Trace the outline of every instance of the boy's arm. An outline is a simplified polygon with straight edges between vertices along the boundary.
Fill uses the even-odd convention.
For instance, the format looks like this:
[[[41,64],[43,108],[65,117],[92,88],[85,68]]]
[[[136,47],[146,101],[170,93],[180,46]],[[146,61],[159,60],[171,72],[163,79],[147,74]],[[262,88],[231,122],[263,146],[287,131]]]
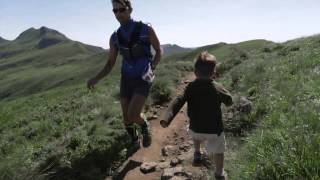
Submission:
[[[186,100],[185,93],[181,95],[176,98],[169,106],[164,116],[161,121],[163,121],[164,121],[167,126],[171,123],[174,118],[183,106],[185,104]],[[164,122],[160,122],[162,123]]]
[[[222,85],[215,83],[215,86],[217,90],[219,93],[221,101],[222,102],[227,106],[231,106],[233,103],[232,97],[229,91],[225,89]]]

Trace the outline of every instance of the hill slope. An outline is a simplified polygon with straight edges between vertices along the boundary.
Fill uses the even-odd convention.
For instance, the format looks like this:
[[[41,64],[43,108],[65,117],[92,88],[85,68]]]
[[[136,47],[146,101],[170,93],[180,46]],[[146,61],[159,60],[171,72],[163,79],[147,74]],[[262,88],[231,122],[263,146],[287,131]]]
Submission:
[[[37,50],[29,52],[22,52],[23,56],[18,54],[11,57],[1,58],[0,83],[7,84],[14,83],[22,77],[32,77],[35,72],[42,72],[24,84],[6,90],[18,91],[30,87],[31,93],[35,87],[54,87],[47,91],[32,95],[0,102],[0,172],[14,179],[42,177],[61,179],[89,179],[102,178],[112,172],[114,163],[125,157],[125,147],[127,138],[123,127],[119,99],[119,63],[107,79],[101,81],[97,89],[88,92],[83,81],[91,74],[97,72],[105,61],[106,52],[97,54],[76,43],[68,40],[42,49],[37,48],[37,43],[27,43]],[[320,61],[320,36],[314,36],[306,38],[298,39],[279,44],[264,40],[256,40],[233,44],[220,43],[195,49],[191,52],[180,53],[167,57],[160,63],[156,73],[157,78],[154,84],[146,108],[146,112],[152,103],[159,103],[168,102],[174,94],[176,86],[186,74],[192,72],[193,62],[195,55],[204,50],[216,55],[220,63],[218,70],[221,76],[220,80],[232,93],[236,102],[241,95],[253,100],[253,107],[251,114],[245,115],[234,114],[231,122],[233,127],[240,130],[239,135],[246,136],[247,143],[233,168],[229,166],[231,177],[246,179],[314,179],[318,177],[320,157],[318,152],[320,139],[318,122],[319,118],[318,114],[320,94],[319,67]],[[59,79],[78,78],[79,84],[59,85]],[[3,63],[25,62],[20,69],[6,68]],[[247,130],[253,127],[260,127],[249,135]],[[40,57],[46,57],[45,67],[41,66],[44,59]],[[31,57],[30,64],[23,57]],[[53,55],[59,55],[53,59]],[[62,64],[50,64],[56,62]]]
[[[107,59],[107,51],[99,47],[87,45],[76,41],[71,40],[61,33],[55,30],[44,27],[38,28],[40,29],[30,28],[23,32],[13,41],[6,41],[0,44],[0,99],[11,98],[32,94],[48,90],[58,86],[82,83],[96,72],[98,67],[102,68]],[[164,48],[167,55],[181,52],[190,51],[190,49],[180,47],[176,45],[164,45]]]
[[[320,155],[317,149],[320,149],[320,128],[318,124],[320,117],[318,110],[320,106],[319,100],[320,96],[319,66],[320,62],[320,36],[311,36],[311,37],[295,39],[281,44],[272,44],[256,49],[247,54],[246,60],[231,68],[223,74],[223,81],[236,97],[245,96],[253,101],[253,109],[250,115],[244,116],[234,115],[234,128],[246,129],[252,127],[259,127],[253,132],[251,132],[245,140],[246,144],[238,154],[238,160],[234,162],[229,174],[232,175],[231,179],[319,179]]]
[[[231,179],[319,179],[320,165],[320,155],[318,149],[320,149],[320,130],[319,123],[320,116],[319,112],[320,104],[320,36],[311,36],[311,37],[295,39],[281,44],[263,40],[256,40],[243,42],[236,44],[229,44],[221,43],[199,48],[192,52],[177,54],[165,59],[165,63],[169,63],[174,59],[182,63],[188,61],[201,51],[206,50],[216,55],[220,63],[218,70],[221,78],[219,79],[233,95],[235,105],[230,108],[224,108],[225,132],[233,131],[232,137],[227,136],[228,147],[233,149],[232,155],[228,150],[227,156],[235,156],[225,158],[230,160],[226,162],[226,170]],[[141,149],[132,159],[137,162],[153,161],[158,162],[159,157],[145,157],[145,155],[155,153],[159,156],[160,148],[153,149]],[[148,174],[140,173],[140,167],[133,169],[124,169],[129,180],[132,177],[150,179],[160,178],[161,171]],[[251,113],[243,113],[239,106],[240,97],[249,99],[252,103]],[[241,142],[242,146],[236,146],[228,144],[235,135]],[[178,136],[173,136],[171,140],[176,145]],[[188,163],[193,160],[190,156]],[[181,163],[184,168],[187,164]],[[191,174],[196,176],[198,172]],[[175,132],[180,130],[176,127]],[[181,144],[188,143],[187,140]],[[163,129],[154,131],[164,131]]]
[[[3,39],[1,36],[0,38],[0,44],[2,44],[10,41],[7,41],[9,40]]]
[[[50,89],[57,86],[79,83],[83,81],[90,71],[91,67],[94,68],[97,66],[87,66],[90,61],[94,64],[101,65],[106,62],[107,52],[101,48],[83,44],[69,39],[57,31],[44,27],[39,29],[30,28],[19,35],[15,40],[5,44],[0,44],[0,87],[0,99],[10,97],[14,97],[31,94]]]

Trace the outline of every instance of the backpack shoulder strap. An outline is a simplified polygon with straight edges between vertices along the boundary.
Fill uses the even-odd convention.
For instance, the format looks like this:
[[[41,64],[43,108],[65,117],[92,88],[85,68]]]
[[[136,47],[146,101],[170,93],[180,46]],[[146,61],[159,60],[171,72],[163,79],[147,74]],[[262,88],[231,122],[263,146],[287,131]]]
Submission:
[[[117,39],[120,47],[122,45],[123,46],[127,46],[128,44],[128,43],[125,39],[121,34],[120,32],[120,28],[116,31]]]
[[[142,27],[143,24],[140,20],[135,26],[135,27],[132,33],[131,34],[130,39],[128,43],[129,47],[131,47],[139,40]]]

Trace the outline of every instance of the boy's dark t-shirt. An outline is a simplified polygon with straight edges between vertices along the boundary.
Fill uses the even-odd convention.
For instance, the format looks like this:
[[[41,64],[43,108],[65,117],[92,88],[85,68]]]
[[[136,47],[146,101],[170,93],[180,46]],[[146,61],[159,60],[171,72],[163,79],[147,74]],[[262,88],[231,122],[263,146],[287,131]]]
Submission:
[[[222,116],[221,109],[221,102],[228,106],[232,104],[232,98],[229,92],[221,85],[217,83],[211,79],[197,79],[187,85],[182,95],[178,96],[169,107],[164,119],[166,121],[170,123],[183,106],[186,101],[188,104],[188,115],[190,119],[190,129],[197,133],[216,134],[220,134],[223,130]]]

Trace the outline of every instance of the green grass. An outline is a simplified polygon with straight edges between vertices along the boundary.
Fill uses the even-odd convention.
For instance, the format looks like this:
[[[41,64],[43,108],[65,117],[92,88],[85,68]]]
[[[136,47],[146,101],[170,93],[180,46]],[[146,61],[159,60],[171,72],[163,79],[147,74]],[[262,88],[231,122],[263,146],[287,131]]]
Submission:
[[[122,126],[119,106],[119,102],[115,97],[118,91],[117,80],[115,79],[108,83],[89,93],[84,86],[76,86],[68,88],[59,88],[55,90],[8,102],[0,110],[1,114],[0,118],[1,122],[0,131],[2,135],[0,148],[1,150],[1,172],[7,172],[14,175],[13,177],[19,179],[19,175],[24,176],[31,176],[37,172],[27,171],[31,167],[35,170],[40,167],[40,172],[52,163],[54,163],[54,167],[48,170],[55,172],[63,169],[67,172],[66,176],[74,174],[70,166],[80,166],[73,171],[78,171],[85,167],[82,161],[89,156],[93,156],[87,160],[89,164],[96,164],[98,169],[103,168],[106,170],[111,165],[106,162],[113,160],[109,157],[116,157],[114,151],[118,148],[117,152],[123,148],[127,138]],[[22,167],[26,167],[26,170],[21,169],[21,173],[15,174],[16,169]],[[109,158],[103,160],[104,166],[99,160],[100,156]],[[109,92],[104,92],[107,85]],[[116,139],[124,139],[121,141]]]
[[[319,35],[314,37],[304,38],[291,41],[281,44],[281,49],[270,47],[271,51],[264,51],[253,54],[255,55],[226,74],[225,79],[229,87],[232,87],[235,94],[246,96],[250,96],[249,91],[251,88],[251,95],[254,99],[254,110],[251,117],[259,121],[259,128],[254,131],[247,138],[246,143],[238,157],[238,161],[230,168],[231,179],[319,179],[320,169],[320,155],[319,151],[320,147],[319,141],[320,137],[319,131],[320,127],[318,122],[320,118],[319,109],[320,106],[319,76],[316,72],[320,63],[319,42],[314,39],[319,39]],[[237,79],[236,83],[233,79]]]
[[[10,100],[8,99],[0,104],[0,133],[4,135],[0,142],[1,161],[0,166],[0,171],[10,175],[13,178],[30,177],[34,178],[49,177],[44,174],[53,173],[56,177],[50,178],[67,179],[72,179],[78,177],[89,179],[95,177],[103,177],[114,167],[114,162],[120,160],[123,156],[122,150],[127,142],[128,138],[122,124],[122,119],[119,99],[119,87],[120,75],[118,63],[112,73],[104,80],[100,83],[94,91],[88,91],[85,86],[85,81],[78,85],[73,85],[56,88],[45,92]],[[178,62],[178,63],[171,62],[172,66],[164,68],[165,63],[161,65],[157,71],[157,79],[153,88],[151,97],[149,101],[149,105],[156,103],[163,103],[169,101],[174,90],[173,87],[179,82],[178,79],[182,77],[190,68],[187,63]],[[177,65],[182,69],[179,76],[165,73],[170,71],[174,72]],[[15,169],[20,166],[29,168],[23,169],[19,168],[20,173],[16,174]],[[83,171],[83,174],[79,174],[78,171]],[[160,76],[164,73],[167,76]],[[163,91],[159,90],[164,87]],[[27,170],[31,168],[33,171]]]

